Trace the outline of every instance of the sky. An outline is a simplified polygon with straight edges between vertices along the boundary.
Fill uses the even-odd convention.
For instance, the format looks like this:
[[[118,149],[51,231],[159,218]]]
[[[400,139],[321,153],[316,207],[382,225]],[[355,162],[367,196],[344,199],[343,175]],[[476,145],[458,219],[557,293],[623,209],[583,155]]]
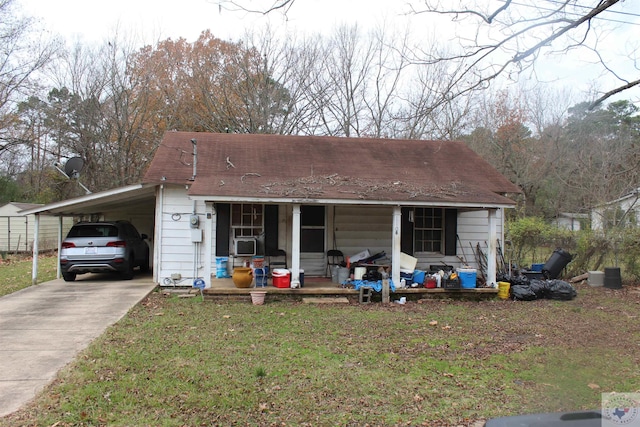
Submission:
[[[286,19],[279,13],[273,13],[267,16],[249,13],[221,10],[215,0],[112,0],[108,1],[68,0],[19,0],[27,13],[41,18],[46,27],[71,39],[78,37],[86,41],[100,41],[112,33],[115,27],[140,31],[146,40],[183,37],[192,42],[204,29],[211,29],[215,36],[222,39],[237,38],[248,28],[255,26],[259,27],[267,23],[292,29],[301,29],[321,32],[330,29],[336,24],[357,22],[366,25],[373,25],[388,15],[398,20],[403,8],[401,1],[390,7],[391,0],[299,0],[297,5],[290,11]]]
[[[274,28],[290,31],[330,33],[339,24],[358,24],[364,31],[382,23],[401,29],[411,27],[417,37],[426,37],[435,33],[442,39],[462,34],[470,29],[456,26],[439,18],[442,25],[437,24],[434,16],[407,14],[406,1],[392,0],[297,0],[285,18],[280,12],[264,15],[230,11],[219,8],[216,0],[115,0],[106,1],[85,0],[17,0],[27,14],[39,18],[42,26],[53,33],[61,35],[71,41],[77,40],[100,43],[113,36],[117,30],[123,34],[133,35],[143,43],[150,43],[168,38],[175,39],[181,37],[193,42],[203,30],[210,29],[215,36],[222,39],[239,39],[248,28],[260,29],[268,23]],[[537,67],[541,80],[555,81],[556,86],[567,85],[579,86],[579,90],[583,91],[600,81],[606,81],[588,61],[594,58],[585,51],[576,51],[564,56],[540,59],[541,66]],[[640,0],[621,2],[624,14],[607,14],[611,21],[606,21],[606,29],[600,32],[602,39],[599,46],[603,55],[620,55],[619,50],[627,52],[635,47],[629,43],[638,43],[639,38],[629,33],[640,34]],[[622,98],[640,101],[640,90],[625,92]],[[243,0],[244,4],[269,3],[273,0]],[[635,25],[619,25],[615,20],[634,23]],[[523,4],[542,4],[537,1],[523,0]],[[640,72],[635,70],[635,80],[639,77]],[[479,0],[485,3],[498,0]]]

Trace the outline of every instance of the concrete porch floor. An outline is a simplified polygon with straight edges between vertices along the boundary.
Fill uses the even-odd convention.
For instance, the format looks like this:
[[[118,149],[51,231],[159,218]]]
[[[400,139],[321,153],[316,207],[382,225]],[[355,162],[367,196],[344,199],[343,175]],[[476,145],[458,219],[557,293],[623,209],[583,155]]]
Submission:
[[[305,277],[303,287],[294,289],[274,287],[270,278],[266,287],[255,287],[255,280],[250,288],[237,288],[231,278],[212,278],[211,287],[203,290],[203,294],[208,297],[227,296],[249,296],[250,292],[256,290],[266,291],[268,295],[275,295],[292,297],[327,296],[343,296],[358,300],[360,291],[331,282],[331,278],[321,277]],[[499,289],[489,288],[457,289],[449,289],[437,288],[433,289],[421,288],[403,288],[390,293],[391,302],[405,296],[408,300],[433,297],[438,298],[448,297],[453,298],[495,298]],[[379,293],[373,293],[379,296]]]

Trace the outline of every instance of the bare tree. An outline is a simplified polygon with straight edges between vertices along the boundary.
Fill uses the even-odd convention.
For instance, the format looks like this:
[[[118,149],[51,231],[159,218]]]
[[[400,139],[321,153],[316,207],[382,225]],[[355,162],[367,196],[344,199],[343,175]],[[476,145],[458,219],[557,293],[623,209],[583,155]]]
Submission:
[[[45,41],[36,33],[35,20],[20,16],[14,4],[16,0],[0,0],[0,143],[0,156],[5,151],[24,142],[20,136],[13,131],[18,118],[14,111],[17,102],[22,98],[27,99],[36,89],[33,77],[36,72],[42,69],[55,54],[59,43],[55,40]]]
[[[432,63],[452,61],[462,65],[451,77],[449,98],[484,88],[499,77],[514,79],[523,72],[529,72],[528,77],[537,78],[536,64],[542,55],[556,55],[562,59],[567,53],[580,49],[585,51],[613,81],[593,99],[591,104],[593,108],[614,95],[640,85],[639,70],[637,62],[638,47],[635,43],[635,32],[629,32],[628,51],[616,54],[616,59],[626,58],[624,70],[605,54],[609,49],[600,46],[604,30],[602,22],[615,24],[618,28],[637,24],[631,21],[637,14],[625,12],[624,2],[617,0],[601,0],[594,2],[583,0],[547,0],[534,5],[508,0],[495,3],[472,0],[408,0],[409,11],[415,15],[434,14],[450,18],[453,23],[460,25],[464,33],[457,37],[458,50],[450,54],[432,54],[432,49],[416,50],[413,60],[417,62]],[[221,8],[259,13],[269,13],[277,11],[285,14],[290,12],[294,5],[305,0],[264,0],[261,7],[251,7],[255,3],[248,0],[217,0]]]

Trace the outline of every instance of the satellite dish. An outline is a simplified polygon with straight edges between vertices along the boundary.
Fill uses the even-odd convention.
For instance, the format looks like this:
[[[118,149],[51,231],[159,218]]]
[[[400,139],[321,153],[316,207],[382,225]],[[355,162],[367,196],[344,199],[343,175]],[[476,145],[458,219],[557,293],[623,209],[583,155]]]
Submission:
[[[69,159],[66,163],[64,167],[64,171],[67,176],[72,179],[78,179],[81,171],[84,165],[84,160],[79,157],[74,157]]]

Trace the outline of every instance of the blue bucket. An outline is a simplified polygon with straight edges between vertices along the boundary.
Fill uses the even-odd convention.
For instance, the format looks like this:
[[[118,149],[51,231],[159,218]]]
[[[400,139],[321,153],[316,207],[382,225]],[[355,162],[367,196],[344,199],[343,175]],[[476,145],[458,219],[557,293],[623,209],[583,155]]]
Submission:
[[[426,272],[425,271],[415,270],[413,273],[412,281],[415,283],[420,284],[424,284]]]

